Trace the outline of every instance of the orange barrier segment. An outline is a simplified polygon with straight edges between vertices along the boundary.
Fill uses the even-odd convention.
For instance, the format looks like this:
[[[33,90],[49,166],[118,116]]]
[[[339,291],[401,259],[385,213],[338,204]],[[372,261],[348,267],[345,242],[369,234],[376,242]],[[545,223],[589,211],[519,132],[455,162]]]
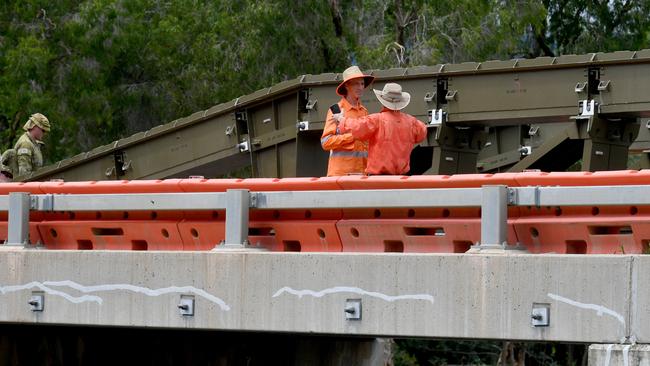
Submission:
[[[587,254],[640,254],[648,252],[650,240],[650,217],[640,217],[628,218],[618,217],[600,218],[597,222],[589,218],[580,218],[576,217],[569,219],[565,218],[559,222],[557,218],[548,218],[548,220],[534,219],[517,219],[513,226],[520,240],[531,253]]]
[[[206,220],[186,220],[179,221],[178,227],[184,250],[196,250],[200,251],[213,249],[219,244],[225,240],[225,225],[224,221],[220,221],[214,220],[210,221]]]
[[[42,192],[56,194],[117,194],[140,193],[177,193],[182,192],[179,186],[181,179],[167,179],[165,180],[142,180],[96,181],[74,182],[50,181],[40,183],[40,188]]]
[[[590,207],[563,207],[521,208],[519,217],[515,218],[511,221],[519,239],[528,249],[532,253],[550,253],[607,254],[636,254],[648,252],[648,244],[650,240],[650,206],[592,206]]]
[[[342,248],[337,229],[335,220],[296,220],[287,221],[279,220],[277,221],[257,221],[252,224],[249,234],[249,242],[255,245],[257,237],[272,234],[276,238],[272,244],[270,249],[273,251],[296,252],[340,252]]]
[[[341,252],[341,244],[335,224],[336,220],[276,220],[274,221],[250,221],[249,226],[249,241],[250,245],[274,251],[334,252]],[[225,240],[225,223],[221,221],[204,221],[184,220],[178,224],[185,250],[210,250]]]
[[[183,250],[183,245],[176,221],[159,220],[155,221],[112,221],[44,221],[38,224],[38,229],[45,245],[48,249],[115,250]]]
[[[428,188],[478,188],[484,185],[498,185],[517,186],[516,178],[518,173],[500,173],[498,174],[473,174],[443,175],[394,176],[343,176],[338,178],[338,183],[342,189],[347,190],[374,189],[405,189]]]
[[[342,220],[338,222],[337,226],[342,243],[344,252],[395,252],[428,253],[464,253],[473,245],[479,242],[481,235],[479,218],[463,218],[461,219],[392,219],[370,220]],[[508,241],[512,243],[516,242],[516,235],[513,229],[508,227]]]
[[[0,184],[0,195],[8,195],[12,192],[24,192],[32,194],[43,194],[40,187],[40,182],[13,182],[11,183],[4,183]]]
[[[295,191],[318,190],[339,190],[340,188],[337,182],[338,177],[323,177],[317,178],[259,178],[237,179],[184,179],[178,184],[184,192],[224,192],[229,189],[247,189],[251,191]]]
[[[168,179],[166,180],[142,180],[98,181],[76,182],[68,182],[54,181],[42,182],[40,187],[43,192],[54,194],[122,194],[145,193],[182,193],[179,185],[180,179]],[[131,219],[150,220],[154,219],[179,220],[183,217],[183,212],[157,211],[106,211],[102,212],[75,212],[73,219],[79,220],[96,220],[101,219],[110,220]]]
[[[601,186],[624,185],[645,185],[650,184],[650,170],[624,170],[622,171],[577,172],[534,172],[518,173],[515,179],[518,186]]]

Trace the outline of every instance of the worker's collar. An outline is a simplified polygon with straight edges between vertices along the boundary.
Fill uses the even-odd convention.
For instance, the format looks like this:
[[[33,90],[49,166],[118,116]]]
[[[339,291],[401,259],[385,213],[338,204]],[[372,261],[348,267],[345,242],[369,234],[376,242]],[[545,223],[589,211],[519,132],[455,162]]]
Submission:
[[[358,100],[358,102],[356,106],[353,106],[345,97],[341,99],[343,104],[342,106],[344,110],[353,109],[364,109],[366,108],[362,105],[360,100]]]

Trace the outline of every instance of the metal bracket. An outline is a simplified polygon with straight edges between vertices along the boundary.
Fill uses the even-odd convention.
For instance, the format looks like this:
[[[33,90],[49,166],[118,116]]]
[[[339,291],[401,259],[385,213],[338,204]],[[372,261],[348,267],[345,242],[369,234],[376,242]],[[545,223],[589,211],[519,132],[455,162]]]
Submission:
[[[530,126],[528,133],[529,136],[535,136],[539,134],[539,126]]]
[[[225,130],[225,135],[230,137],[231,136],[234,134],[235,127],[234,125],[232,126],[227,126]]]
[[[603,91],[601,92],[608,91],[610,83],[610,80],[601,80],[598,85],[597,88],[598,91]]]
[[[446,121],[446,117],[447,113],[442,109],[434,109],[428,111],[429,117],[429,126],[438,127],[442,125]]]
[[[299,121],[296,125],[296,126],[299,131],[305,131],[309,130],[309,121]]]
[[[177,307],[178,307],[180,315],[185,316],[194,316],[195,302],[194,296],[182,295],[179,303]]]
[[[427,92],[424,97],[424,102],[426,103],[430,103],[435,99],[436,95],[436,93],[434,92]]]
[[[106,177],[108,177],[112,176],[115,170],[115,167],[110,167],[106,169],[104,173]]]
[[[533,303],[531,314],[531,326],[536,327],[548,327],[550,324],[550,304]]]
[[[130,169],[132,162],[132,160],[129,160],[125,162],[124,163],[122,166],[122,171],[126,172],[129,168]]]
[[[517,201],[517,190],[511,188],[507,188],[507,193],[508,205],[516,205]]]
[[[314,100],[308,100],[308,101],[305,107],[308,110],[313,110],[315,109],[317,104],[317,100],[316,99]]]
[[[53,211],[53,207],[54,195],[52,194],[45,194],[43,195],[36,195],[30,197],[31,201],[30,207],[32,210],[43,211],[47,211],[49,212]]]
[[[587,86],[587,82],[583,82],[583,83],[578,82],[575,86],[574,89],[575,93],[584,93],[585,91]]]
[[[599,104],[594,100],[583,100],[579,101],[579,113],[577,117],[578,118],[588,118],[596,115],[599,111]]]
[[[446,92],[445,99],[448,101],[452,101],[456,99],[457,91],[455,90],[450,90]]]
[[[238,146],[240,152],[248,152],[249,150],[249,145],[248,141],[245,141],[238,144],[237,143],[237,148]]]
[[[44,309],[44,294],[41,292],[33,292],[28,303],[30,305],[32,313],[33,312],[42,312]]]
[[[258,199],[258,195],[260,195],[260,193],[254,192],[250,192],[249,201],[249,207],[251,208],[255,208],[257,207]]]
[[[346,320],[362,320],[362,310],[361,299],[346,299],[345,308],[344,307],[345,316]]]
[[[130,166],[130,161],[127,162],[126,157],[126,153],[123,151],[116,151],[114,154],[114,159],[115,171],[114,171],[117,177],[120,177],[124,175]]]

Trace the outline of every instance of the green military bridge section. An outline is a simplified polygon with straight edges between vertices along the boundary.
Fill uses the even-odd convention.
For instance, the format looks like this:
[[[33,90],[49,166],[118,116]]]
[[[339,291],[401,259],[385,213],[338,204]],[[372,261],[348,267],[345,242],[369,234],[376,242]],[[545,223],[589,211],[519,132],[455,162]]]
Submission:
[[[650,127],[646,118],[650,116],[650,50],[642,50],[503,61],[474,62],[372,71],[376,79],[373,88],[381,88],[385,82],[399,82],[414,97],[405,111],[430,124],[428,138],[412,153],[413,174],[448,174],[536,169],[547,171],[565,170],[579,161],[584,171],[625,169],[628,164],[628,151],[641,152],[650,148]],[[253,177],[325,176],[328,154],[321,149],[319,140],[328,106],[338,101],[333,89],[341,80],[340,74],[331,74],[301,76],[100,147],[43,168],[22,180],[62,179],[66,181],[126,179],[157,179],[197,175],[214,178],[250,165]],[[370,92],[361,99],[371,112],[380,110],[380,105]],[[639,154],[638,167],[648,167],[647,154]]]

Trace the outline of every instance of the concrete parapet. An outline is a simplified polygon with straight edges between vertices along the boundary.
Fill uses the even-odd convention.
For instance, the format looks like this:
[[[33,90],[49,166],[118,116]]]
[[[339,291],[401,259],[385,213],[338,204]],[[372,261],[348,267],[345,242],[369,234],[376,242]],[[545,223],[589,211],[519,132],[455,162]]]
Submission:
[[[593,344],[589,346],[588,363],[589,366],[612,366],[616,365],[627,366],[650,366],[650,345],[646,344],[624,345],[626,344]]]

